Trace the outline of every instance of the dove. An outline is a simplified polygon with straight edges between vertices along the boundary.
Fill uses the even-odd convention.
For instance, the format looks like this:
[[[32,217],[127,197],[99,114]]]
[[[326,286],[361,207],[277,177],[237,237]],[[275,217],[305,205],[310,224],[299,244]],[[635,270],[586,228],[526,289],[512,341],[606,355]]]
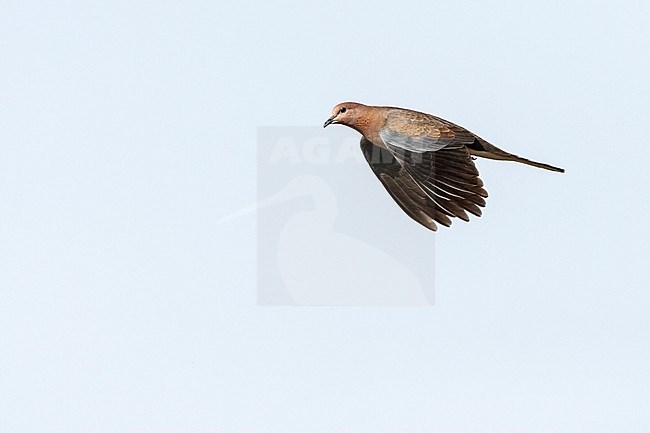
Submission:
[[[475,134],[460,126],[436,116],[408,109],[384,106],[370,106],[353,102],[344,102],[335,106],[323,127],[333,124],[345,125],[357,131],[362,135],[360,143],[361,150],[370,167],[390,195],[408,216],[430,230],[437,231],[437,224],[449,227],[454,217],[469,222],[468,213],[480,217],[488,195],[474,162],[475,157],[516,162],[556,172],[565,172],[562,168],[531,160],[503,151]]]

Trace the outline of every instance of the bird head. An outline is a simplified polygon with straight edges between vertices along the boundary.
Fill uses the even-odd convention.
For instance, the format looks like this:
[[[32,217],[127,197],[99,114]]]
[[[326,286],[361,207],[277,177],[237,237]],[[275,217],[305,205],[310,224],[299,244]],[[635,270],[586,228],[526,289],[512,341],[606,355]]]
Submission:
[[[341,124],[353,127],[356,125],[357,121],[362,115],[362,113],[366,107],[362,104],[351,102],[344,102],[338,104],[333,108],[331,117],[326,120],[323,126],[324,128],[331,124]]]

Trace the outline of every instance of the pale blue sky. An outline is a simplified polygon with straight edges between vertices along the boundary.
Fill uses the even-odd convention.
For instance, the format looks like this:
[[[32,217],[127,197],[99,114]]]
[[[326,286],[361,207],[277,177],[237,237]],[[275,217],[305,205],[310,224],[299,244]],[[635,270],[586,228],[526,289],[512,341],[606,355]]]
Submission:
[[[298,433],[481,432],[646,432],[650,430],[650,345],[648,120],[650,116],[650,6],[642,1],[496,2],[359,2],[347,1],[248,3],[203,1],[139,2],[1,2],[0,23],[0,432],[242,432]],[[506,150],[567,168],[564,175],[493,161],[477,161],[490,196],[483,218],[431,234],[400,214],[387,194],[378,214],[392,215],[393,230],[418,231],[435,241],[436,303],[434,307],[256,307],[255,220],[252,216],[217,225],[218,219],[256,200],[256,127],[322,125],[333,105],[343,100],[410,107],[440,115],[466,127]],[[386,194],[370,174],[355,186],[364,195]]]

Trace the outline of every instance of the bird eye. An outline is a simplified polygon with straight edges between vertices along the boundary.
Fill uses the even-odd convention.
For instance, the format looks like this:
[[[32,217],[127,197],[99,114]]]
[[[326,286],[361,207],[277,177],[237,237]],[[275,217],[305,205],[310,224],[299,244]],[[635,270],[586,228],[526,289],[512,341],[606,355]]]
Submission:
[[[345,113],[347,110],[347,108],[346,107],[342,107],[339,112],[341,114]]]

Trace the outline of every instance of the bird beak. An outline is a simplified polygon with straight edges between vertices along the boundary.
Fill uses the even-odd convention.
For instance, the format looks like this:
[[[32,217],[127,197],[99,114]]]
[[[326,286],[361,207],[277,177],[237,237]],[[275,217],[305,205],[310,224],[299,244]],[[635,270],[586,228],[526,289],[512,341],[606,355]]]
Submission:
[[[326,120],[323,126],[323,128],[324,128],[333,123],[336,117],[336,115],[332,115],[329,119]]]

